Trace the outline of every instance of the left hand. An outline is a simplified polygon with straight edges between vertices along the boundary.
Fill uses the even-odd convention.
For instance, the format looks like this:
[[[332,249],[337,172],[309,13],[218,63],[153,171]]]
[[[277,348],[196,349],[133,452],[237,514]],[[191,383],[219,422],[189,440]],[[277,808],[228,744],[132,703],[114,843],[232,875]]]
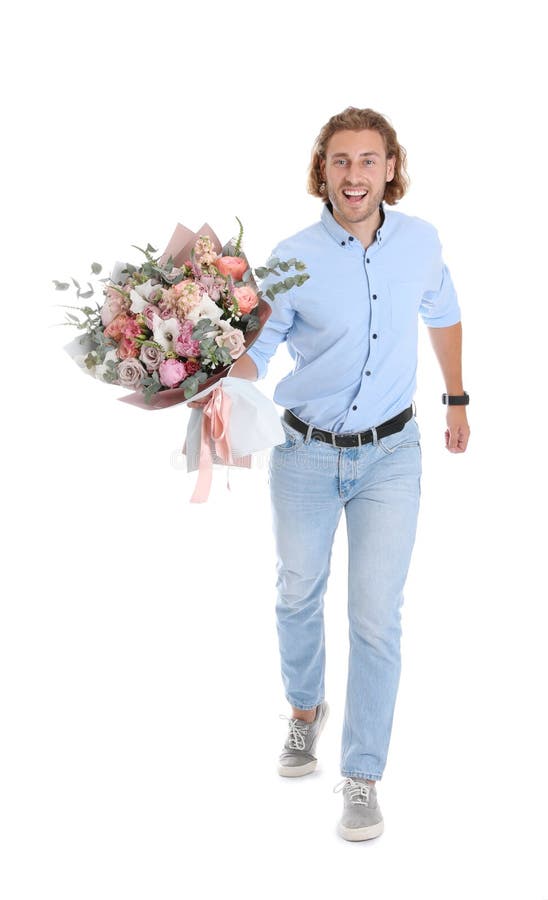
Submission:
[[[466,406],[448,406],[446,418],[448,427],[445,432],[445,445],[449,452],[456,453],[461,453],[466,450],[470,434],[470,430],[467,419]]]

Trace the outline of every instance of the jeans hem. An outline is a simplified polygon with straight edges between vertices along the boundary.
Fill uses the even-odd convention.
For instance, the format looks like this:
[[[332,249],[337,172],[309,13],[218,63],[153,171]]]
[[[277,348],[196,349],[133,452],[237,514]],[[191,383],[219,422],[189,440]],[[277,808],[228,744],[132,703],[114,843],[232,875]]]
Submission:
[[[355,777],[367,779],[376,781],[381,780],[383,774],[371,773],[351,772],[347,772],[341,771],[341,775],[344,777]]]
[[[286,697],[288,703],[293,707],[301,711],[309,711],[317,708],[320,704],[324,702],[322,698],[319,702],[309,707],[302,707],[297,703],[293,703],[293,701]]]

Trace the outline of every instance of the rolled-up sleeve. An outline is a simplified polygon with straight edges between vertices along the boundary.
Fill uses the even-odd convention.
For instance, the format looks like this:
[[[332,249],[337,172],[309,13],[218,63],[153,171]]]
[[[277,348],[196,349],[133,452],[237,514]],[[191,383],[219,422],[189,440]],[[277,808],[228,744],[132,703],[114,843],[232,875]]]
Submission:
[[[274,354],[279,344],[286,340],[289,331],[293,323],[295,312],[291,302],[291,291],[276,294],[273,301],[266,297],[266,292],[272,284],[283,279],[283,276],[269,275],[261,282],[260,289],[264,299],[271,307],[272,311],[260,334],[247,353],[256,365],[258,373],[258,379],[264,378],[267,372],[269,361]],[[278,246],[271,255],[283,258]]]
[[[456,292],[449,269],[444,262],[442,252],[442,246],[436,229],[434,229],[435,241],[432,257],[432,265],[429,273],[428,286],[423,295],[420,306],[419,311],[425,324],[430,327],[446,327],[458,323],[461,319],[461,312]]]

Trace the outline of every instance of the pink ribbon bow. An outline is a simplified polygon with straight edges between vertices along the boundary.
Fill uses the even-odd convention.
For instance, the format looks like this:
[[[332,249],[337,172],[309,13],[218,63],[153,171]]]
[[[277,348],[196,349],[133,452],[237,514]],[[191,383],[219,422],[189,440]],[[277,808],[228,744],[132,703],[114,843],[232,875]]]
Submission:
[[[229,425],[232,402],[228,394],[219,386],[212,391],[209,400],[202,408],[201,440],[199,470],[197,482],[190,502],[205,502],[208,498],[211,485],[213,464],[210,441],[214,442],[215,452],[225,465],[233,465],[250,468],[251,464],[251,454],[233,459],[229,436]]]

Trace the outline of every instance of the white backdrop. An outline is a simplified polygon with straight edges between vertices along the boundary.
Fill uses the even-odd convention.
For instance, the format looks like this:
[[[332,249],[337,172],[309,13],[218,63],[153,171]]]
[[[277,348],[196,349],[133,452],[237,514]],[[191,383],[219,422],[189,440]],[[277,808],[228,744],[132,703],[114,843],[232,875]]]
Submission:
[[[4,322],[10,324],[5,375],[3,595],[1,637],[2,891],[4,898],[140,898],[298,896],[366,895],[381,899],[548,900],[548,876],[542,864],[548,799],[546,709],[545,345],[546,341],[544,118],[541,91],[545,54],[536,3],[370,4],[195,4],[103,2],[82,5],[55,1],[10,15],[2,64],[6,101],[3,175]],[[343,515],[335,543],[326,605],[328,724],[320,742],[318,772],[303,779],[279,779],[275,767],[287,730],[274,615],[275,573],[266,467],[240,471],[216,469],[209,503],[189,504],[196,477],[185,473],[179,454],[190,410],[140,411],[115,400],[125,392],[83,376],[60,349],[77,332],[56,325],[74,294],[53,292],[52,279],[86,281],[91,261],[141,260],[131,244],[164,247],[177,220],[195,229],[207,220],[224,241],[235,232],[237,214],[245,225],[245,248],[254,265],[262,265],[277,241],[318,219],[322,204],[305,193],[306,170],[313,141],[326,119],[350,105],[375,108],[390,119],[408,153],[411,188],[397,208],[435,223],[461,303],[471,439],[463,456],[446,452],[442,377],[422,323],[416,404],[423,449],[422,507],[403,611],[402,672],[388,763],[377,793],[386,823],[381,839],[353,845],[335,835],[343,800],[331,791],[337,781],[347,665],[346,538]],[[281,346],[260,388],[269,396],[292,362]]]

